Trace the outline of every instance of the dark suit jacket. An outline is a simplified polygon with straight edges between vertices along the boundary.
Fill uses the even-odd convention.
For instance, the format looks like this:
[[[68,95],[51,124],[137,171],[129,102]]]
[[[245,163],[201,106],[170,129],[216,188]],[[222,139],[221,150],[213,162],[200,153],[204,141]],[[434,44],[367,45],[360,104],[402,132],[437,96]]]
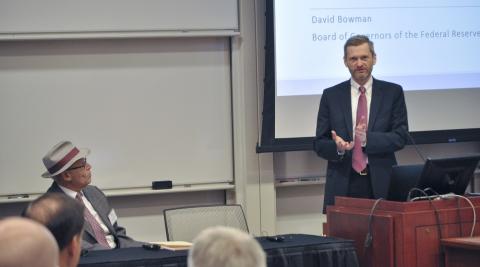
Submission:
[[[106,197],[101,190],[94,186],[89,185],[82,190],[83,194],[90,202],[115,239],[118,248],[131,247],[138,247],[143,244],[134,240],[127,236],[125,228],[118,225],[117,222],[110,222],[109,215],[112,210],[108,202]],[[102,246],[100,246],[95,238],[92,230],[89,224],[85,224],[85,229],[82,242],[82,249],[88,250],[106,249]],[[47,191],[47,193],[64,193],[64,191],[60,188],[56,182],[53,182],[51,186]]]
[[[374,198],[385,198],[388,192],[391,171],[391,167],[397,163],[394,152],[404,147],[407,139],[408,130],[407,111],[402,87],[394,83],[373,79],[371,100],[369,112],[366,146],[364,150],[368,157],[368,162]],[[314,143],[314,149],[318,155],[328,161],[324,202],[324,213],[326,205],[334,205],[334,196],[346,196],[347,193],[352,162],[352,151],[347,151],[343,157],[338,155],[335,142],[331,138],[331,130],[335,130],[338,136],[342,137],[345,141],[353,141],[353,135],[351,96],[351,84],[349,80],[324,90],[321,100],[317,120],[316,137]]]

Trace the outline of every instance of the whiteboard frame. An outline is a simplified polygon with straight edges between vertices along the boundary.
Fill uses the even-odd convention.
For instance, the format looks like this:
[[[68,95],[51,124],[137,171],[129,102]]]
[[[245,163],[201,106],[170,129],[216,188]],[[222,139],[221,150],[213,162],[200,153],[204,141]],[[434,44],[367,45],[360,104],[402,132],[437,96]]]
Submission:
[[[104,0],[100,1],[92,0],[75,1],[65,0],[44,0],[40,1],[32,0],[19,1],[15,0],[0,0],[0,40],[70,39],[91,38],[138,38],[161,37],[204,36],[231,36],[239,34],[239,5],[238,0],[148,0]]]

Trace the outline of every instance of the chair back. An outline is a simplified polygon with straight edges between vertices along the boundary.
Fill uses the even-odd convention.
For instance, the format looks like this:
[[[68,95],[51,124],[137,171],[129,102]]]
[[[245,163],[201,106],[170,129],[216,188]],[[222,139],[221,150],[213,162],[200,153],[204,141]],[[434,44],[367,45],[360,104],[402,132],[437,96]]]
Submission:
[[[167,209],[164,210],[164,217],[167,240],[170,241],[186,241],[190,242],[203,230],[212,226],[226,226],[235,228],[249,233],[248,227],[242,207],[239,205],[212,205],[208,206],[202,206],[186,207]]]

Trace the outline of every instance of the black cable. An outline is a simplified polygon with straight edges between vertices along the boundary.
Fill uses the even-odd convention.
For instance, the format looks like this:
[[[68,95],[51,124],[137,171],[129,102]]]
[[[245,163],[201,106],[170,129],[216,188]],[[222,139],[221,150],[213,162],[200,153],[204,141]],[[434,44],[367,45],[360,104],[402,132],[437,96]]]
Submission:
[[[369,248],[371,245],[373,238],[373,232],[372,227],[373,215],[376,208],[378,204],[384,198],[380,198],[376,200],[371,209],[368,220],[368,231],[364,242],[364,246],[365,248]]]
[[[426,160],[424,156],[424,154],[420,149],[413,138],[410,134],[408,130],[406,130],[406,133],[411,142],[411,143],[414,147],[418,155],[419,155],[423,162],[427,161]]]
[[[417,191],[421,193],[426,197],[428,198],[429,196],[425,191],[415,187],[414,187],[410,189],[407,196],[407,202],[410,202],[411,200],[411,194],[415,191]]]
[[[444,259],[444,255],[445,253],[442,245],[441,244],[442,235],[441,228],[440,215],[439,217],[438,211],[433,202],[431,198],[428,198],[428,200],[434,211],[434,214],[435,216],[438,235],[438,239],[439,253],[438,259],[439,267],[443,267],[445,266]]]
[[[460,230],[460,236],[462,236],[463,230],[463,226],[461,218],[460,207],[460,198],[456,198],[456,211],[459,224]]]
[[[366,263],[368,260],[372,260],[367,257],[367,251],[371,245],[373,240],[373,229],[372,231],[373,218],[374,212],[378,204],[382,199],[383,198],[378,198],[374,203],[370,211],[370,213],[368,219],[368,231],[365,238],[364,243],[364,250],[363,252]],[[368,266],[372,265],[370,264],[372,263],[368,264],[366,265]]]
[[[433,195],[439,196],[440,194],[436,191],[430,187],[425,188],[423,191],[428,192],[426,191],[430,191],[431,192],[435,194]]]
[[[440,241],[442,238],[441,226],[440,221],[440,215],[439,217],[438,211],[434,204],[433,204],[431,196],[430,196],[424,191],[430,191],[435,193],[437,194],[433,196],[440,196],[436,191],[430,188],[426,188],[425,190],[422,190],[418,188],[413,188],[409,190],[407,198],[407,201],[411,201],[411,193],[415,191],[421,192],[426,198],[429,202],[434,211],[435,216],[438,235],[439,250],[439,256],[438,260],[439,264],[439,267],[444,267],[444,260],[443,262],[444,256],[444,251]]]

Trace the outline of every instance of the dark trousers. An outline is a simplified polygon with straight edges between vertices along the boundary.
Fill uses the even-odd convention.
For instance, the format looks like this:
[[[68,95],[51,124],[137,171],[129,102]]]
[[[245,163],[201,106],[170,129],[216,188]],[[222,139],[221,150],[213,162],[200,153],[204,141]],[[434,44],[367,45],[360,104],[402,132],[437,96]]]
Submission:
[[[347,196],[349,197],[362,198],[368,198],[372,199],[373,195],[370,176],[370,171],[367,164],[367,166],[366,175],[362,175],[358,173],[353,169],[351,169]]]

